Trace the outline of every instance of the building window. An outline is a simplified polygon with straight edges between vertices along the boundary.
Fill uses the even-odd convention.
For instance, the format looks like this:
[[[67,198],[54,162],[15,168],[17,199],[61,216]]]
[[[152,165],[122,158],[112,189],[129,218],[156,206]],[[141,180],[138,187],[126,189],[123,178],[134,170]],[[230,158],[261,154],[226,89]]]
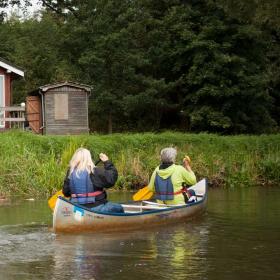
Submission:
[[[55,120],[68,120],[68,94],[58,93],[60,94],[54,94],[54,113]]]
[[[0,75],[0,108],[3,107],[5,107],[5,87],[4,80],[5,82],[5,77],[4,75]],[[0,119],[3,118],[4,118],[4,111],[2,110],[0,110]],[[5,126],[5,122],[4,121],[0,121],[0,128],[3,128]]]

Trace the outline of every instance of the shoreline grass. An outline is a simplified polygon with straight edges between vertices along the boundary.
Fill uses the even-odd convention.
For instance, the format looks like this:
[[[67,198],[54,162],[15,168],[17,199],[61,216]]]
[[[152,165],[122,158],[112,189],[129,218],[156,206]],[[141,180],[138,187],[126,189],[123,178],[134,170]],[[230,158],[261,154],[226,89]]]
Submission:
[[[119,173],[119,177],[114,189],[122,189],[126,190],[137,189],[146,185],[153,170],[159,163],[159,153],[162,148],[169,146],[178,147],[178,165],[186,153],[192,158],[192,167],[198,179],[207,177],[210,187],[240,187],[263,186],[280,186],[280,134],[274,135],[248,136],[244,135],[236,136],[220,136],[212,134],[187,134],[176,132],[133,134],[94,135],[68,136],[47,136],[35,135],[29,132],[16,131],[0,132],[0,196],[19,195],[37,197],[48,197],[61,188],[69,160],[76,149],[82,146],[90,150],[95,161],[97,160],[100,152],[106,153],[116,166]]]

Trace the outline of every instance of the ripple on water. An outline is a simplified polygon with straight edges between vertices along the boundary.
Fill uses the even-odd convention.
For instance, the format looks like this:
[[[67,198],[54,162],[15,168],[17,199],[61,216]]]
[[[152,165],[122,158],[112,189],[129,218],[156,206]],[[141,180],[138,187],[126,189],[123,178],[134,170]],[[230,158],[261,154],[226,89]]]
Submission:
[[[4,264],[20,262],[26,262],[35,261],[52,253],[53,250],[52,241],[54,238],[54,234],[51,233],[45,225],[31,223],[23,225],[21,224],[5,226],[0,226],[0,264]]]

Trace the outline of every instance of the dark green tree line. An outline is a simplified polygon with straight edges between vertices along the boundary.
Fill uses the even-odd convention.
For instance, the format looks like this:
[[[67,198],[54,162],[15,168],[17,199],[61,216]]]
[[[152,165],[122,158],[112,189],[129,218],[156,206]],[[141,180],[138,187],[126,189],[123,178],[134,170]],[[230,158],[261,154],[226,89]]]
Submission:
[[[278,16],[268,17],[274,11],[253,0],[246,2],[240,0],[233,10],[231,1],[213,1],[209,0],[189,1],[170,0],[154,1],[142,0],[128,1],[97,0],[93,1],[58,1],[46,0],[41,2],[45,8],[39,20],[34,18],[23,21],[11,18],[1,23],[0,38],[0,56],[8,59],[26,69],[26,80],[17,83],[16,90],[18,98],[40,85],[63,80],[73,80],[92,85],[93,91],[90,106],[91,125],[93,130],[104,131],[178,129],[186,131],[207,131],[223,133],[259,133],[276,131],[279,126],[279,64],[277,63],[279,51],[279,30],[274,26]],[[16,4],[17,1],[0,1],[0,4]]]

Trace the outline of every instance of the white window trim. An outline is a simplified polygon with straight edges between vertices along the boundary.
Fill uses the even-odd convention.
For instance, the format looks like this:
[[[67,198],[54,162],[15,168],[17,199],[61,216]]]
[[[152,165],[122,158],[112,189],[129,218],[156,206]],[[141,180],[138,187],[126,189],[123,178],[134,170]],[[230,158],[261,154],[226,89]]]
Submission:
[[[3,94],[3,106],[0,106],[1,107],[5,107],[5,75],[0,75],[0,77],[3,77],[3,86],[2,84],[3,88],[3,92],[2,90]],[[4,128],[5,126],[5,122],[0,122],[0,128]],[[5,117],[5,113],[4,111],[3,117]]]

